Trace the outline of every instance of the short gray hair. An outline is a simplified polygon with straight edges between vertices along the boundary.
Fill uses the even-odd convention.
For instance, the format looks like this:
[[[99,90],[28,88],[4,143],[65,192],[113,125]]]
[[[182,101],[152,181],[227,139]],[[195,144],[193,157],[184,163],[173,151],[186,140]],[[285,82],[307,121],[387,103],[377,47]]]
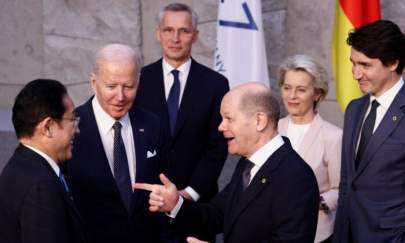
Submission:
[[[105,46],[98,50],[95,56],[93,71],[96,74],[99,70],[100,63],[106,60],[110,60],[114,58],[120,58],[120,57],[133,59],[135,63],[137,68],[136,72],[139,74],[142,63],[142,58],[141,54],[130,46],[125,44],[113,43],[114,44],[109,44]]]
[[[274,128],[277,129],[278,121],[280,117],[280,107],[278,102],[276,98],[271,95],[270,89],[265,89],[251,90],[247,90],[243,92],[240,100],[239,106],[241,111],[247,115],[252,115],[257,112],[261,112],[265,113],[270,121],[274,124]]]
[[[160,10],[157,17],[158,24],[159,26],[164,16],[165,12],[169,11],[178,12],[188,12],[191,16],[192,22],[192,26],[194,30],[197,30],[198,20],[198,16],[196,12],[191,8],[187,5],[183,3],[172,3],[167,5],[162,9]]]
[[[305,55],[295,55],[284,60],[279,68],[279,77],[278,84],[280,88],[284,83],[285,75],[287,71],[302,71],[308,73],[313,79],[313,83],[314,87],[320,91],[320,98],[313,107],[315,108],[317,104],[325,98],[329,90],[326,70],[316,61],[312,57]]]

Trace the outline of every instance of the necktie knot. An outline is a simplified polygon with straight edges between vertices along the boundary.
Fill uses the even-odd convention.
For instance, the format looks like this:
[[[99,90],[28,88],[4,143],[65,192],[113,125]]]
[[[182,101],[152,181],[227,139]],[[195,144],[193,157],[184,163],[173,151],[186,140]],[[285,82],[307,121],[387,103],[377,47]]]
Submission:
[[[371,113],[372,110],[376,110],[378,108],[379,104],[377,100],[376,99],[372,101],[370,113]]]
[[[173,74],[174,78],[174,79],[178,79],[179,74],[179,70],[175,69],[174,69],[170,72]]]
[[[113,126],[114,132],[116,133],[121,131],[122,125],[119,121],[116,121]]]
[[[251,176],[251,170],[254,166],[254,163],[249,160],[250,159],[245,159],[246,163],[242,174],[243,180],[243,189],[246,189],[248,186],[250,182]]]

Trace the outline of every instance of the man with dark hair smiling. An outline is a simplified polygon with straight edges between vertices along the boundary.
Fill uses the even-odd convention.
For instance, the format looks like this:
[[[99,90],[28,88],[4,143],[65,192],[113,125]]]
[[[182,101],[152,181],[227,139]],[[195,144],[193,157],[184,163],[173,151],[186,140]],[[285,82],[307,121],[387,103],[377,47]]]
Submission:
[[[55,80],[38,79],[29,83],[20,91],[15,100],[12,112],[12,119],[16,134],[20,143],[4,169],[0,177],[0,242],[15,243],[26,242],[57,243],[81,243],[86,241],[82,222],[74,203],[69,194],[69,188],[59,167],[62,163],[72,157],[72,142],[75,135],[79,132],[78,127],[79,118],[75,117],[74,105],[65,88],[61,83]]]
[[[401,76],[405,62],[405,38],[399,27],[391,21],[380,20],[359,28],[350,33],[347,41],[351,48],[352,73],[354,78],[358,81],[360,89],[366,94],[362,97],[352,101],[348,106],[345,113],[342,148],[341,180],[339,194],[337,214],[334,232],[334,242],[338,243],[357,242],[371,242],[376,243],[405,241],[405,193],[404,189],[405,181],[405,117],[405,93],[404,82]]]

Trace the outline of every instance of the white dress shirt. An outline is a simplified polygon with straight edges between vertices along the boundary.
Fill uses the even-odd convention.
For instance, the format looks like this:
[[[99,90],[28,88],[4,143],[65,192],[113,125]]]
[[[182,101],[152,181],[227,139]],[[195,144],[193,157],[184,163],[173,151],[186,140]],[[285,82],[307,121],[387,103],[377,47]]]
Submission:
[[[59,177],[60,169],[57,163],[49,156],[43,152],[29,145],[25,144],[22,144],[26,147],[30,149],[38,154],[46,160],[52,168],[56,175]]]
[[[279,148],[284,144],[284,140],[282,138],[278,133],[277,135],[251,155],[248,159],[254,164],[250,172],[250,180],[249,184],[253,179],[254,177],[263,165],[272,154]]]
[[[170,64],[163,59],[162,63],[163,73],[164,84],[165,92],[165,97],[167,101],[169,93],[174,81],[174,77],[171,71],[175,69],[179,71],[180,89],[179,104],[180,104],[184,91],[189,73],[191,65],[191,58],[188,59],[188,60],[177,68],[172,67]]]
[[[173,68],[164,58],[162,62],[163,74],[165,92],[165,96],[166,100],[167,100],[172,86],[174,81],[174,77],[171,71],[175,69],[179,71],[180,89],[179,101],[179,105],[180,105],[186,84],[188,76],[190,71],[191,63],[191,58],[188,59],[188,60],[177,68]],[[192,187],[188,186],[185,190],[191,197],[194,201],[199,201],[197,200],[201,197],[200,196]]]
[[[376,118],[373,130],[373,134],[375,132],[382,120],[390,106],[392,102],[404,84],[404,81],[401,77],[400,80],[393,86],[378,97],[371,95],[370,96],[370,101],[369,106],[363,120],[363,124],[371,109],[371,105],[374,100],[378,100],[376,101],[380,104],[379,105],[376,110]],[[360,141],[360,137],[359,138],[357,142],[357,147],[356,152],[358,148]],[[360,131],[359,136],[360,136],[362,131]]]
[[[104,111],[99,102],[96,96],[92,101],[92,107],[94,112],[97,125],[105,152],[109,163],[112,174],[114,175],[114,162],[113,153],[114,137],[114,133],[113,124],[117,121]],[[122,126],[121,130],[121,134],[124,144],[126,152],[128,163],[129,172],[132,184],[135,183],[135,172],[136,164],[135,145],[131,123],[127,112],[119,121]]]

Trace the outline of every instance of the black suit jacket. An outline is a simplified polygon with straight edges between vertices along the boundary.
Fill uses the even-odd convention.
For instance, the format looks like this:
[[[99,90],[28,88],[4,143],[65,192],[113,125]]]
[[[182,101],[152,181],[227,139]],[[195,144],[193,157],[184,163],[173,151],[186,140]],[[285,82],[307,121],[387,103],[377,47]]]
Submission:
[[[247,243],[281,242],[314,243],[319,205],[319,193],[316,179],[312,170],[299,156],[285,138],[286,143],[271,155],[257,173],[247,188],[242,193],[242,173],[247,160],[241,159],[236,168],[230,183],[209,204],[202,204],[185,201],[174,221],[176,227],[187,231],[192,235],[196,232],[203,230],[216,233],[223,232],[224,243]]]
[[[148,211],[148,195],[146,191],[137,190],[133,194],[131,210],[127,211],[122,201],[108,162],[96,122],[90,98],[90,100],[76,109],[76,113],[80,118],[80,133],[74,141],[73,159],[67,163],[67,170],[68,178],[71,183],[72,192],[89,230],[91,242],[103,243],[117,242],[124,243],[155,242],[156,216]],[[135,143],[136,163],[136,182],[155,183],[159,182],[158,176],[159,170],[157,162],[158,158],[159,122],[155,115],[137,108],[133,107],[129,112]],[[148,159],[147,151],[151,154],[156,150],[157,156]]]
[[[163,169],[167,176],[180,190],[190,186],[201,196],[201,201],[206,201],[211,198],[218,192],[217,181],[221,171],[227,155],[227,147],[223,137],[218,130],[221,119],[219,111],[222,98],[229,88],[226,78],[210,69],[192,60],[190,70],[178,113],[174,135],[172,136],[170,131],[167,107],[165,96],[163,76],[162,59],[143,68],[141,72],[140,83],[135,103],[159,115],[162,123],[162,139],[164,147],[163,156]]]
[[[59,179],[47,161],[40,155],[25,146],[20,144],[4,169],[0,177],[0,242],[8,243],[31,242],[35,243],[39,242],[44,243],[75,243],[86,242],[82,221],[72,199],[68,195]]]

